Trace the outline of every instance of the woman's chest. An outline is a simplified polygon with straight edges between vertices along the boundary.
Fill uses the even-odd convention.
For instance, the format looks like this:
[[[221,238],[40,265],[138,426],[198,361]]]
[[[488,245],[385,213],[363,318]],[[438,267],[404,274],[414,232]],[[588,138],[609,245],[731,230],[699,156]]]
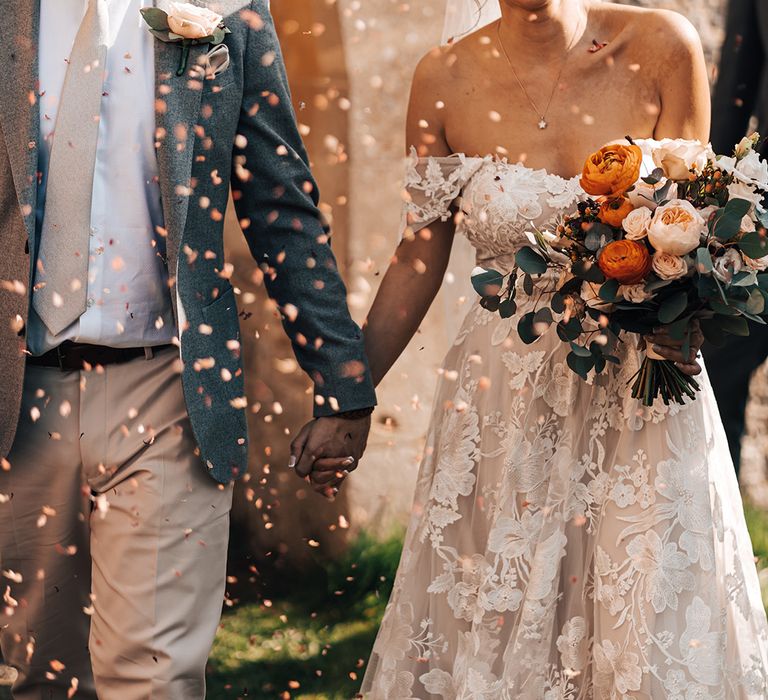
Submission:
[[[610,65],[599,64],[599,68],[564,75],[557,85],[543,78],[519,76],[522,87],[511,73],[500,78],[483,74],[461,82],[445,114],[444,124],[446,139],[452,151],[483,155],[492,154],[567,177],[580,173],[586,156],[606,143],[629,135],[633,138],[652,138],[660,112],[660,101],[655,79],[643,74],[638,65],[617,61]]]

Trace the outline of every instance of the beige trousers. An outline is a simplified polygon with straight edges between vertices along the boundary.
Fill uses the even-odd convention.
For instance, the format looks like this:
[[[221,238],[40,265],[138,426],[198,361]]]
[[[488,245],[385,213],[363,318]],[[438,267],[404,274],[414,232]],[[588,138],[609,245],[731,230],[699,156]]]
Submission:
[[[2,607],[0,640],[4,661],[20,671],[12,692],[15,700],[167,700],[202,700],[205,696],[205,667],[222,609],[232,489],[213,482],[198,456],[183,398],[176,352],[167,349],[154,357],[82,372],[64,372],[53,368],[27,367],[20,423],[12,450],[0,473],[0,554]]]

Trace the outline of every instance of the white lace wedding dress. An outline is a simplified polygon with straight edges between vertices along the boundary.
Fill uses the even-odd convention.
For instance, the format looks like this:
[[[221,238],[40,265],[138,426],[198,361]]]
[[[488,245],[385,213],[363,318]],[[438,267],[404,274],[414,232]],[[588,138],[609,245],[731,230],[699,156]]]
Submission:
[[[565,366],[566,349],[553,328],[533,345],[524,345],[515,332],[518,316],[507,320],[474,305],[444,363],[406,541],[392,596],[367,671],[362,692],[370,700],[444,699],[451,700],[684,700],[768,698],[768,627],[732,461],[708,380],[702,376],[700,396],[686,406],[644,408],[629,396],[627,382],[638,368],[640,356],[631,341],[623,345],[620,367],[585,383]],[[412,199],[406,206],[416,229],[450,216],[449,208],[460,197],[460,230],[476,248],[478,263],[507,272],[531,225],[551,228],[583,195],[577,181],[493,159],[458,156],[411,160],[406,185]],[[531,309],[533,300],[518,289],[518,315]]]

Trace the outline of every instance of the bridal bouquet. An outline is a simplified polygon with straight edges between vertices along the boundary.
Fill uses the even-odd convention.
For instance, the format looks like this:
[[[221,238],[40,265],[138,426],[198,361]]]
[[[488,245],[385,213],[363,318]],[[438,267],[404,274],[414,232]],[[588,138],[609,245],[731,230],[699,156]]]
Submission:
[[[708,146],[682,139],[608,145],[587,158],[580,184],[588,197],[552,231],[532,231],[528,236],[531,244],[517,251],[514,270],[509,274],[476,268],[472,279],[484,307],[510,318],[516,311],[515,297],[518,278],[529,295],[538,286],[543,290],[534,309],[519,317],[518,330],[523,342],[532,343],[555,322],[559,338],[570,347],[566,364],[585,380],[591,371],[602,372],[608,364],[620,362],[613,352],[625,333],[650,334],[658,326],[667,326],[672,337],[682,342],[684,355],[690,351],[691,324],[698,321],[706,339],[719,346],[727,335],[749,335],[748,319],[763,324],[768,313],[768,214],[761,204],[768,187],[768,165],[755,150],[759,136],[742,139],[731,156],[716,156]],[[666,404],[693,398],[699,387],[695,380],[647,348],[639,371],[632,380],[632,396],[649,406],[660,395]],[[554,281],[551,285],[535,285],[535,279],[546,275]]]

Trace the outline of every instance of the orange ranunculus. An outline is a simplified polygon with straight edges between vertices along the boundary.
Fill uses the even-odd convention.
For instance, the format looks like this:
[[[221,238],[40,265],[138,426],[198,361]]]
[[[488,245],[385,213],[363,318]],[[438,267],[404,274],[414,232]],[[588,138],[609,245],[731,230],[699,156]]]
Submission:
[[[598,260],[598,264],[601,270],[607,278],[617,280],[622,284],[629,285],[641,283],[652,267],[652,259],[645,244],[630,240],[619,240],[607,244],[603,249]]]
[[[620,228],[625,217],[635,209],[628,198],[622,197],[611,198],[607,199],[601,203],[598,215],[599,220],[603,223],[613,227]]]
[[[588,158],[585,164],[580,182],[582,189],[587,193],[594,196],[602,196],[615,197],[623,194],[639,180],[642,158],[642,151],[637,145],[614,144],[602,148]]]

